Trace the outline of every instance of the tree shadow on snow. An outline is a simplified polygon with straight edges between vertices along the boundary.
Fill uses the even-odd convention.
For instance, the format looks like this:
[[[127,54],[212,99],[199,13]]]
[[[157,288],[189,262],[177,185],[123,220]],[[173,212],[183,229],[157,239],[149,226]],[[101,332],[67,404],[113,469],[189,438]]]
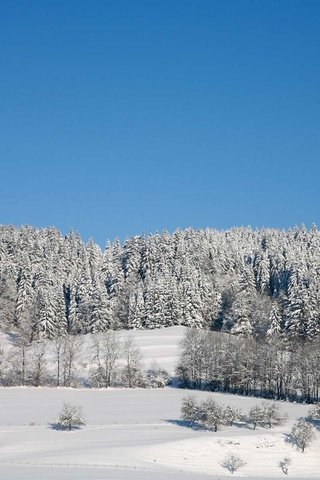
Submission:
[[[176,419],[165,419],[166,422],[180,427],[187,428],[194,430],[208,430],[205,426],[195,423],[192,425],[191,426],[189,421],[188,421]]]
[[[183,428],[187,428],[196,431],[210,431],[214,432],[214,429],[212,428],[207,427],[204,425],[196,422],[191,425],[189,421],[182,420],[176,419],[165,419],[166,422],[170,424],[178,426]]]
[[[313,426],[316,430],[320,431],[320,420],[311,418],[309,417],[308,416],[305,420]]]
[[[240,422],[242,421],[236,422],[236,421],[231,425],[227,425],[230,427],[234,427],[243,429],[247,429],[251,430],[254,428],[250,426],[251,425],[245,422]]]
[[[53,422],[48,424],[48,428],[58,431],[66,431],[79,430],[80,428],[80,426],[72,426],[71,429],[68,427],[60,424],[60,423]]]
[[[191,425],[189,421],[184,420],[180,419],[165,419],[164,421],[170,424],[185,428],[191,429],[195,431],[210,431],[215,433],[215,431],[214,427],[208,427],[201,423],[196,422]],[[234,427],[247,429],[251,429],[249,425],[247,423],[243,422],[234,422],[232,426],[228,425],[230,427]],[[226,426],[218,427],[218,430],[222,430],[220,429]]]
[[[291,434],[284,433],[283,435],[284,437],[284,441],[285,443],[297,448],[297,444],[295,439],[294,438]]]

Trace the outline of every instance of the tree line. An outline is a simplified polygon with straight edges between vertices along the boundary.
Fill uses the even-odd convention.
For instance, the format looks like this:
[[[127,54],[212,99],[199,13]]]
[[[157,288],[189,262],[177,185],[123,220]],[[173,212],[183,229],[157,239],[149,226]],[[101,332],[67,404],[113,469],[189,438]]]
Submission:
[[[182,340],[180,356],[176,372],[181,386],[187,388],[226,392],[282,400],[297,401],[311,403],[319,401],[320,378],[320,338],[307,341],[289,340],[278,334],[261,339],[248,338],[204,330],[194,329],[189,329]]]
[[[148,388],[163,388],[169,381],[169,374],[156,363],[147,369],[143,366],[142,353],[131,337],[121,340],[115,331],[110,330],[104,333],[94,334],[85,344],[83,336],[67,335],[50,339],[42,339],[29,342],[24,336],[17,336],[12,339],[12,344],[4,343],[0,344],[0,386],[53,386],[76,387],[83,386],[91,388],[107,388],[113,386],[133,388],[137,387]]]
[[[308,339],[317,337],[320,331],[320,231],[313,225],[309,230],[302,226],[288,230],[239,228],[224,231],[187,229],[129,238],[122,244],[118,240],[108,242],[104,250],[91,240],[86,245],[74,231],[64,236],[54,228],[38,229],[28,226],[18,227],[2,225],[0,229],[0,330],[23,331],[30,341],[43,337],[54,338],[67,333],[72,335],[105,331],[109,329],[158,328],[177,325],[228,332],[245,337],[261,338],[275,333],[288,338]]]
[[[232,425],[244,426],[255,430],[257,427],[270,428],[283,425],[287,422],[288,417],[275,402],[262,402],[251,407],[249,411],[245,414],[242,410],[218,403],[211,397],[198,403],[193,396],[187,396],[182,400],[181,411],[181,417],[191,428],[195,425],[199,428],[205,428],[217,432],[220,427],[224,425],[234,426]],[[310,408],[308,417],[304,418],[299,418],[293,425],[290,434],[286,437],[285,441],[304,453],[305,449],[311,445],[312,441],[316,439],[315,432],[315,428],[320,417],[320,403]],[[233,473],[246,463],[238,456],[228,455],[223,461],[222,466]],[[288,469],[291,463],[290,457],[285,457],[278,463],[284,474],[288,474]]]
[[[196,424],[209,429],[213,429],[216,433],[220,426],[225,425],[233,426],[235,424],[245,424],[249,425],[255,430],[258,426],[271,428],[282,425],[286,422],[287,416],[279,407],[276,403],[266,402],[262,402],[250,408],[247,415],[239,409],[234,408],[229,405],[223,406],[210,397],[199,403],[190,395],[182,400],[181,413],[182,419],[188,422],[191,428]]]

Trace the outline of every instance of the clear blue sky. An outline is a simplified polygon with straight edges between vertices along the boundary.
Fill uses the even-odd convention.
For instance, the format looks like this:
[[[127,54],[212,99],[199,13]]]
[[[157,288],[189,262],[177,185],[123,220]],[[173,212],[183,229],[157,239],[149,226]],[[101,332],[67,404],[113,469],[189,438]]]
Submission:
[[[190,226],[224,228],[240,225],[287,227],[302,223],[320,223],[320,1],[302,0],[180,0],[48,1],[0,0],[0,223],[46,226],[54,225],[64,233],[73,227],[86,240],[91,236],[102,245],[109,239]]]

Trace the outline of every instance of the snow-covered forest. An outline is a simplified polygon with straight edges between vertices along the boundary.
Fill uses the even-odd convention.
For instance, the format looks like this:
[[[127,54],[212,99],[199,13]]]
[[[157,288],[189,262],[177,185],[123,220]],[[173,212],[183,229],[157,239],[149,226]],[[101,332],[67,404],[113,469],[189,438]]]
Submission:
[[[226,231],[186,229],[145,236],[137,236],[127,239],[123,245],[117,240],[108,243],[104,251],[91,240],[86,245],[74,231],[64,236],[54,228],[41,229],[25,226],[20,228],[5,225],[0,227],[0,322],[2,330],[18,330],[32,340],[40,336],[55,337],[63,333],[80,334],[116,329],[149,329],[177,325],[218,330],[256,339],[279,334],[288,339],[315,338],[320,330],[320,231],[314,226],[309,230],[302,226],[290,230],[237,228]]]

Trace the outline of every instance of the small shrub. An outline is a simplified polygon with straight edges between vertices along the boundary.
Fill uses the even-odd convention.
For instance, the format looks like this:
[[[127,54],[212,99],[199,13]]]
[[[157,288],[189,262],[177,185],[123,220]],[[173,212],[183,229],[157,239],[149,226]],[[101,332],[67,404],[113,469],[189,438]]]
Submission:
[[[231,473],[234,474],[234,472],[245,465],[246,465],[246,463],[240,456],[233,454],[228,454],[223,460],[221,464],[221,465]]]
[[[284,457],[279,463],[280,468],[282,469],[283,473],[287,475],[288,473],[288,469],[292,462],[291,458],[289,457]]]
[[[82,407],[73,405],[65,403],[62,409],[56,422],[52,424],[52,427],[58,430],[67,430],[71,431],[73,429],[79,428],[80,426],[85,425],[85,421],[82,415]]]
[[[147,387],[156,388],[163,388],[168,384],[169,380],[169,375],[167,371],[159,366],[160,365],[153,364],[150,369],[147,370],[146,375],[146,385]]]

